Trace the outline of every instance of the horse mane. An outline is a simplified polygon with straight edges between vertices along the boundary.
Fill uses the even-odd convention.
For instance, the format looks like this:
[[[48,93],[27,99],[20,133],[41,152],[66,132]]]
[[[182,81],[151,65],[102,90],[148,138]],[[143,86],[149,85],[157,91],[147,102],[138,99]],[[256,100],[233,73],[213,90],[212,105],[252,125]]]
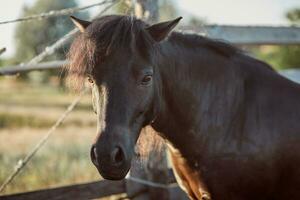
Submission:
[[[211,50],[212,52],[225,57],[229,59],[235,56],[236,56],[245,61],[247,60],[251,62],[251,63],[255,62],[258,65],[262,67],[258,68],[263,70],[266,69],[274,71],[274,69],[268,64],[262,61],[250,56],[243,50],[227,42],[222,40],[205,37],[195,33],[173,32],[172,32],[168,40],[169,41],[174,44],[181,45],[185,47],[193,49],[202,48],[207,50]],[[201,53],[201,50],[198,52]]]
[[[88,40],[87,40],[83,34],[79,34],[74,40],[67,55],[67,59],[69,62],[68,64],[64,66],[64,69],[67,73],[67,84],[77,90],[82,88],[87,74],[91,73],[92,69],[92,66],[94,66],[94,60],[95,50],[96,52],[95,44]]]
[[[243,53],[244,52],[240,49],[226,42],[220,40],[208,38],[195,33],[174,32],[172,32],[169,38],[169,41],[173,43],[181,44],[187,47],[192,48],[197,48],[201,47],[204,48],[209,49],[217,53],[226,57],[229,57],[235,55],[239,53]]]
[[[95,19],[87,28],[84,33],[80,33],[73,42],[67,55],[67,58],[70,62],[65,68],[67,72],[67,76],[68,82],[73,88],[78,89],[82,88],[86,76],[92,74],[93,70],[100,64],[102,63],[116,51],[123,48],[135,53],[139,53],[146,59],[150,57],[148,53],[154,50],[153,40],[147,32],[145,31],[146,23],[132,16],[114,15],[108,15],[103,17]]]
[[[165,140],[161,137],[159,133],[157,133],[151,126],[147,126],[142,129],[136,144],[135,149],[135,153],[137,153],[141,162],[141,164],[145,165],[148,163],[149,157],[150,156],[154,153],[161,153],[162,149],[163,151],[164,149]]]

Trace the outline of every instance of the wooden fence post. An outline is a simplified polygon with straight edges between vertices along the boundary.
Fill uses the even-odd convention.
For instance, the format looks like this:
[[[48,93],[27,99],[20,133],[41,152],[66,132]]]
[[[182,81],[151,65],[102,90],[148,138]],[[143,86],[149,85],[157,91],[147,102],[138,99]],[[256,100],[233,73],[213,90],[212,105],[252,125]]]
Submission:
[[[130,179],[126,181],[126,191],[127,195],[130,199],[139,200],[150,200],[148,193],[148,187],[145,185],[132,181]],[[140,160],[139,156],[136,154],[133,158],[131,165],[131,168],[129,174],[130,177],[133,177],[145,180],[147,180],[147,177],[146,172],[141,163]]]
[[[169,172],[166,153],[166,148],[165,144],[161,144],[162,146],[157,149],[157,148],[152,149],[149,154],[149,160],[146,167],[147,177],[150,181],[166,185],[167,186],[169,182]],[[169,195],[168,190],[167,188],[160,188],[150,187],[149,190],[149,194],[151,199],[169,199]],[[158,134],[149,126],[150,127],[146,127],[146,131],[152,131],[151,135],[152,134]]]
[[[156,148],[153,146],[150,151],[146,162],[142,163],[141,159],[137,153],[133,159],[130,174],[131,177],[141,179],[158,185],[154,186],[151,186],[135,182],[129,179],[127,182],[127,193],[129,197],[134,196],[141,192],[147,192],[147,195],[140,195],[134,198],[135,200],[156,199],[166,200],[169,199],[169,191],[167,186],[169,182],[169,171],[166,157],[166,153],[164,143],[162,147]],[[147,131],[141,134],[147,134],[147,136],[141,136],[151,139],[154,134],[158,134],[149,125],[142,131]],[[144,148],[150,148],[148,146]]]

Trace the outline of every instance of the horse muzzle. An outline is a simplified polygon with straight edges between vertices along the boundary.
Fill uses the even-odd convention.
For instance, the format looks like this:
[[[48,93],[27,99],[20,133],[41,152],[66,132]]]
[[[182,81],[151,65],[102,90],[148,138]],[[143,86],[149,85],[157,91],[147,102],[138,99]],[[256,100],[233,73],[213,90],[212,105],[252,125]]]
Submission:
[[[118,145],[114,146],[111,151],[105,151],[109,153],[105,153],[101,152],[99,148],[98,149],[96,145],[93,145],[90,153],[91,159],[93,163],[96,167],[101,176],[106,179],[113,180],[119,180],[124,178],[128,172],[130,168],[130,165],[131,161],[128,157],[122,146]]]

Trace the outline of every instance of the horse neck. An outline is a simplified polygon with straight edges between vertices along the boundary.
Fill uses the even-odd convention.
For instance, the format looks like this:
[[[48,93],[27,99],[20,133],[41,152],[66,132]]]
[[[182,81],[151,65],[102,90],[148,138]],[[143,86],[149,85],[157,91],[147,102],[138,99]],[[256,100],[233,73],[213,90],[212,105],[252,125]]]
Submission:
[[[176,146],[185,145],[193,146],[193,142],[198,145],[200,140],[204,140],[205,137],[214,132],[226,131],[229,127],[233,115],[240,111],[241,107],[243,89],[241,84],[242,80],[238,75],[237,70],[231,67],[229,59],[203,48],[192,49],[166,41],[162,46],[162,53],[158,62],[158,68],[160,73],[161,83],[161,94],[160,98],[161,106],[157,121],[152,125],[156,130],[160,132],[172,143]]]

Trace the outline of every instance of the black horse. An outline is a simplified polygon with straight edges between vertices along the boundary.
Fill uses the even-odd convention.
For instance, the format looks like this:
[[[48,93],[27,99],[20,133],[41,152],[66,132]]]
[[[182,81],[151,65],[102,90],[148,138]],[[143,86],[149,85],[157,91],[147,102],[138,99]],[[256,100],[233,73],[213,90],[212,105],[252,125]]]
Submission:
[[[110,15],[102,17],[91,22],[73,18],[74,23],[83,32],[74,40],[69,53],[70,64],[68,70],[73,83],[81,85],[87,76],[92,89],[93,106],[98,118],[98,136],[91,150],[91,160],[104,178],[116,180],[124,178],[130,167],[135,144],[143,127],[150,125],[168,141],[173,159],[173,167],[178,177],[179,183],[192,199],[237,200],[300,200],[300,86],[276,73],[269,65],[246,55],[236,48],[228,44],[192,34],[187,34],[171,31],[181,19],[150,25],[133,17],[127,16]]]

